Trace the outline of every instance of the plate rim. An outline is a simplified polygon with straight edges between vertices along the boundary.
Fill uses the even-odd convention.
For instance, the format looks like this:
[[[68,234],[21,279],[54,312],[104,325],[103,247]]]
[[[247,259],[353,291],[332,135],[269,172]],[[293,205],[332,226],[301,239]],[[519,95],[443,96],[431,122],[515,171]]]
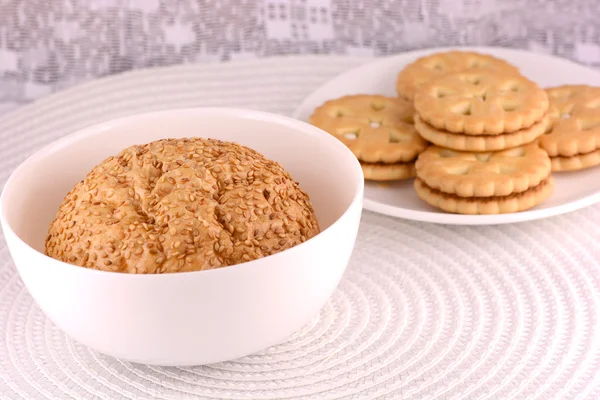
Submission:
[[[547,208],[500,214],[478,215],[469,215],[408,209],[383,203],[370,199],[365,195],[363,202],[363,209],[384,215],[407,220],[437,224],[460,225],[497,225],[530,221],[561,215],[585,208],[600,202],[600,186],[595,192],[582,198]],[[292,113],[292,117],[304,121],[302,114],[316,95],[333,82],[358,73],[364,69],[369,69],[379,64],[384,65],[396,60],[412,57],[416,58],[432,53],[456,50],[486,53],[499,57],[503,57],[500,53],[508,53],[525,55],[547,60],[549,62],[557,60],[564,64],[570,64],[574,67],[587,69],[600,77],[600,72],[580,63],[556,55],[539,53],[524,49],[498,46],[441,46],[410,50],[383,57],[367,58],[366,62],[345,71],[324,82],[305,97]]]

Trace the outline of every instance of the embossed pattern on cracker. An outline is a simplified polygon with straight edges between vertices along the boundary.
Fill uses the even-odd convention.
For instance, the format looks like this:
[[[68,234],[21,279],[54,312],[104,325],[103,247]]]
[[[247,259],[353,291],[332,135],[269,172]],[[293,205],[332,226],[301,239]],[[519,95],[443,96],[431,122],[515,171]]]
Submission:
[[[424,84],[415,94],[414,105],[422,120],[438,129],[456,133],[479,135],[497,135],[527,128],[540,120],[547,113],[549,104],[547,95],[537,84],[518,74],[481,69],[450,74]]]
[[[548,152],[552,159],[553,171],[576,170],[592,167],[600,164],[598,153],[600,149],[600,88],[581,85],[565,85],[558,87],[547,89],[550,105],[551,125],[546,134],[539,138],[538,145]]]
[[[309,119],[310,123],[332,134],[346,145],[361,162],[372,163],[385,163],[412,162],[429,145],[416,131],[413,124],[414,107],[410,103],[402,99],[376,95],[350,95],[328,101],[316,109]]]
[[[526,129],[499,135],[467,135],[459,133],[454,133],[437,129],[426,123],[421,120],[420,116],[415,115],[415,127],[422,137],[428,141],[439,146],[460,151],[499,151],[516,147],[533,142],[539,137],[545,133],[549,124],[549,118],[546,114],[542,119]]]
[[[473,68],[481,68],[518,73],[518,68],[505,61],[489,55],[475,52],[463,51],[447,51],[433,54],[419,58],[401,70],[397,76],[396,85],[396,89],[399,96],[412,101],[415,93],[421,85],[431,80],[447,74],[464,71]]]
[[[432,189],[449,194],[453,194],[463,197],[482,197],[505,196],[515,193],[524,192],[538,185],[551,174],[550,160],[547,154],[534,143],[524,146],[498,152],[479,153],[471,152],[460,152],[442,148],[437,146],[432,146],[420,155],[416,163],[417,177]]]

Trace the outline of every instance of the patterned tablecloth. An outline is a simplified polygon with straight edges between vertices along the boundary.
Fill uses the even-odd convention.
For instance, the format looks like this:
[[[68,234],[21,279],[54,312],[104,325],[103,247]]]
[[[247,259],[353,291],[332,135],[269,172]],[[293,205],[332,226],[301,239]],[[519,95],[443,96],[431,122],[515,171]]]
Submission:
[[[484,227],[453,227],[403,221],[365,212],[355,252],[342,284],[318,317],[287,341],[255,355],[217,365],[188,368],[158,368],[124,362],[96,353],[72,341],[48,321],[27,293],[14,268],[4,241],[0,240],[0,388],[1,398],[161,399],[225,398],[229,399],[334,398],[361,399],[600,399],[600,205],[570,214],[530,223]],[[0,185],[26,156],[54,139],[92,123],[136,112],[184,106],[238,106],[289,114],[304,96],[330,77],[368,60],[355,58],[294,57],[216,65],[178,67],[139,71],[87,83],[0,116]]]

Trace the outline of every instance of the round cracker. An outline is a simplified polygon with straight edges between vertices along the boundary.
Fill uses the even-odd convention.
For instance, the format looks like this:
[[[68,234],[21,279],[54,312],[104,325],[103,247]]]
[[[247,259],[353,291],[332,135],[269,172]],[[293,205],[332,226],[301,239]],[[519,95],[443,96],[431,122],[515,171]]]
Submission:
[[[429,144],[417,133],[413,123],[414,109],[410,103],[402,99],[376,95],[348,95],[340,98],[329,100],[315,110],[309,119],[309,123],[330,133],[344,143],[360,161],[370,163],[385,163],[412,162]]]
[[[490,55],[475,52],[461,51],[447,51],[433,54],[419,58],[402,69],[397,76],[396,85],[396,89],[399,96],[405,99],[412,101],[415,93],[422,84],[450,73],[460,72],[474,68],[484,68],[499,71],[505,71],[513,73],[519,73],[518,68],[505,61]]]
[[[545,135],[539,138],[538,143],[552,157],[557,159],[553,162],[558,170],[566,170],[581,169],[596,165],[594,153],[600,149],[600,87],[594,87],[583,85],[566,85],[547,89],[550,105],[551,124]]]
[[[480,69],[450,74],[424,84],[415,95],[414,106],[421,119],[436,128],[453,133],[463,133],[469,135],[496,135],[528,128],[543,118],[548,111],[549,103],[547,93],[535,83],[521,75],[510,73],[500,73],[496,71]]]
[[[430,147],[420,155],[415,164],[417,177],[424,182],[431,188],[449,194],[453,194],[463,197],[480,197],[507,196],[515,193],[524,192],[542,182],[551,172],[551,164],[547,153],[533,143],[523,146],[498,152],[477,153],[473,152],[461,152],[434,146]]]

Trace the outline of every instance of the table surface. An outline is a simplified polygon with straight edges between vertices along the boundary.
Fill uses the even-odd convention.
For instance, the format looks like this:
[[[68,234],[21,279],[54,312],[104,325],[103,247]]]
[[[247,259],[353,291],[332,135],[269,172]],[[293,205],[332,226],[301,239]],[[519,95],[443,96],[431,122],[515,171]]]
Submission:
[[[18,103],[10,102],[0,102],[0,116],[1,118],[2,114],[8,113],[10,111],[17,108],[19,105]]]
[[[4,398],[195,399],[199,398],[260,399],[302,398],[311,399],[380,399],[600,399],[600,205],[569,214],[535,222],[503,226],[458,227],[409,222],[365,212],[354,254],[342,283],[322,312],[307,326],[281,344],[249,357],[216,365],[185,368],[159,368],[124,362],[96,353],[67,338],[43,314],[26,291],[15,270],[3,238],[0,242],[0,339],[0,396]],[[93,81],[0,115],[0,185],[26,156],[55,139],[92,123],[136,112],[190,106],[231,106],[253,108],[289,115],[305,96],[335,74],[370,60],[361,58],[301,56],[222,64],[192,65],[139,71]]]

